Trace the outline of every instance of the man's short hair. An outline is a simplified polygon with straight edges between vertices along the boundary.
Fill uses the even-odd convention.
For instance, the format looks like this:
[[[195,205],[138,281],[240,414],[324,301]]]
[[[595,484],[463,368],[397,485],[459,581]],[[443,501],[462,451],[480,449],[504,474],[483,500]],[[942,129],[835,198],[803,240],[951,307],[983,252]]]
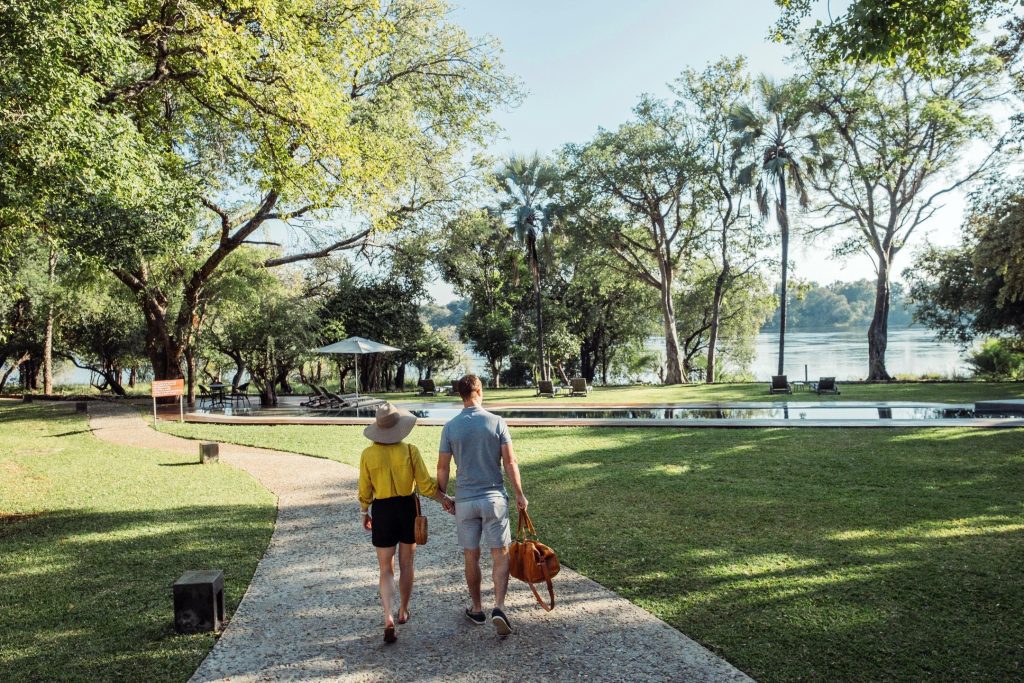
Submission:
[[[458,380],[456,384],[456,389],[463,400],[467,400],[478,390],[482,391],[482,383],[478,376],[471,374],[467,374]]]

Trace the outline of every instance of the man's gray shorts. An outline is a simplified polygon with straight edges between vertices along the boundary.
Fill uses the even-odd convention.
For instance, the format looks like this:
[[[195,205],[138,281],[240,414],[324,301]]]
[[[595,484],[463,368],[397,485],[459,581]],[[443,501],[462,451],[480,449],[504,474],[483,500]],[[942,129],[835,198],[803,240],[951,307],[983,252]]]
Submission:
[[[466,550],[471,550],[483,547],[492,549],[506,547],[511,543],[507,501],[504,496],[498,496],[479,498],[466,501],[457,501],[456,508],[457,535],[460,547]]]

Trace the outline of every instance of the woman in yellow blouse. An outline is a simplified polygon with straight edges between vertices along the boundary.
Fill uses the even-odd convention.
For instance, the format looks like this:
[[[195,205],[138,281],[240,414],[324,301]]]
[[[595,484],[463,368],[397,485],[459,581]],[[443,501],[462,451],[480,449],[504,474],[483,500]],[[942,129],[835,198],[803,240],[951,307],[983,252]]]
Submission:
[[[389,403],[378,408],[374,422],[364,430],[364,435],[374,443],[362,452],[360,462],[359,497],[364,528],[371,531],[380,569],[380,591],[384,613],[384,641],[390,644],[396,641],[395,623],[392,612],[395,552],[398,546],[400,573],[400,601],[398,623],[403,625],[409,618],[409,602],[413,586],[415,543],[414,531],[416,508],[414,496],[417,485],[421,494],[437,499],[449,513],[454,510],[454,502],[438,489],[436,480],[430,476],[416,446],[403,442],[415,425],[417,418],[409,412],[397,409]]]

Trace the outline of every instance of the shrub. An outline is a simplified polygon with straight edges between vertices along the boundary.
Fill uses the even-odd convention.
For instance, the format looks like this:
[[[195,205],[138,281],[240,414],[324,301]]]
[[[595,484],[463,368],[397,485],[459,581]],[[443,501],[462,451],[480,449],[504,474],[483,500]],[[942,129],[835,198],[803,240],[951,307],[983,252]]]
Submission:
[[[1024,379],[1024,344],[1020,340],[998,339],[990,339],[983,343],[982,347],[969,356],[968,362],[977,377],[987,379],[1002,379],[1017,380]]]

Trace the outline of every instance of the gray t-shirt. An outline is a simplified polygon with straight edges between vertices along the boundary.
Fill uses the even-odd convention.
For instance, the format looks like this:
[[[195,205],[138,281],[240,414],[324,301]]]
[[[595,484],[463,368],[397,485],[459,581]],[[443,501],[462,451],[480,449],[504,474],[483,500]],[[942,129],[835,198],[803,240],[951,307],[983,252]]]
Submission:
[[[478,407],[466,408],[444,425],[441,435],[439,452],[453,454],[457,469],[457,482],[456,501],[466,501],[496,495],[507,497],[503,482],[501,462],[501,445],[511,443],[511,437],[504,419]]]

